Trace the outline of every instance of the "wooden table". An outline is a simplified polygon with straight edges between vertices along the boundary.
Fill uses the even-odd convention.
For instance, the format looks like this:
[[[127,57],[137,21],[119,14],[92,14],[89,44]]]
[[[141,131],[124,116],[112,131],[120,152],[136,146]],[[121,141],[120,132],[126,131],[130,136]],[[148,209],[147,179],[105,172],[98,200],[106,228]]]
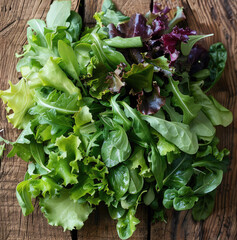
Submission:
[[[237,227],[236,223],[237,203],[237,158],[237,115],[236,111],[237,99],[236,95],[237,85],[236,75],[237,71],[237,0],[161,0],[162,5],[171,7],[184,6],[188,22],[191,29],[195,29],[200,33],[214,33],[215,37],[206,39],[203,44],[207,46],[218,41],[223,42],[228,50],[228,60],[226,69],[220,82],[212,91],[215,97],[225,106],[234,112],[234,123],[226,129],[218,128],[218,135],[221,140],[220,147],[228,147],[231,151],[231,163],[228,173],[225,174],[223,182],[218,190],[214,212],[205,222],[195,223],[192,219],[190,211],[180,212],[167,211],[168,223],[151,223],[151,212],[145,207],[140,207],[137,214],[141,222],[137,227],[132,239],[140,239],[179,240],[204,239],[216,240],[237,239]],[[76,239],[97,240],[118,239],[115,227],[115,221],[111,220],[105,208],[101,206],[90,216],[83,229],[77,233],[63,232],[61,228],[49,226],[46,220],[41,213],[37,203],[33,214],[24,218],[15,196],[15,189],[18,182],[22,180],[28,165],[18,158],[7,159],[5,154],[1,162],[0,179],[0,240],[20,240],[24,239],[37,240],[55,240]],[[15,70],[17,61],[14,54],[21,51],[22,47],[26,42],[26,25],[28,20],[34,18],[40,18],[44,19],[52,1],[48,0],[0,0],[1,11],[0,16],[0,89],[8,89],[8,80],[16,83],[20,77]],[[78,10],[83,17],[86,24],[90,25],[94,23],[93,13],[101,9],[102,0],[88,0],[82,1],[79,10],[79,0],[72,0],[73,9]],[[120,10],[126,14],[130,15],[136,12],[148,12],[153,1],[147,0],[116,0],[115,2]],[[14,140],[18,134],[6,120],[6,112],[1,104],[1,114],[0,129],[4,128],[3,137]]]

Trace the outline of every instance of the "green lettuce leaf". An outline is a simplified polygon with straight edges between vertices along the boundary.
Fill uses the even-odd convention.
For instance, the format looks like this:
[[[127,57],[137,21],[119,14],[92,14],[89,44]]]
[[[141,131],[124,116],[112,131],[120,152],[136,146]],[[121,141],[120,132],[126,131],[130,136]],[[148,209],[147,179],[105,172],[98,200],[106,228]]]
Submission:
[[[51,152],[49,156],[49,162],[48,160],[47,168],[51,170],[50,176],[53,177],[58,180],[63,180],[63,185],[66,186],[69,184],[74,184],[78,183],[77,176],[77,174],[74,174],[70,165],[71,161],[70,159],[66,159],[58,155],[57,153]]]
[[[192,154],[196,153],[198,149],[198,142],[197,137],[195,133],[191,132],[189,126],[185,124],[176,122],[170,122],[156,117],[150,116],[143,116],[142,119],[146,120],[151,126],[153,128],[159,133],[167,140],[175,145],[181,150],[187,153]]]
[[[106,165],[108,167],[113,167],[117,165],[122,162],[126,161],[129,157],[131,152],[131,146],[128,139],[127,135],[125,131],[121,126],[117,125],[112,131],[110,131],[108,136],[104,141],[101,147],[101,154],[103,161]]]
[[[0,97],[6,105],[7,103],[7,109],[6,107],[8,114],[12,109],[13,113],[10,113],[7,117],[10,123],[11,122],[16,128],[23,129],[27,125],[31,118],[29,114],[28,113],[28,109],[32,107],[34,103],[33,94],[32,90],[29,87],[26,80],[22,78],[18,83],[14,85],[10,82],[9,81],[10,87],[9,89],[4,91],[0,91]]]
[[[48,13],[46,19],[47,26],[50,28],[55,28],[59,26],[66,26],[66,22],[70,15],[71,3],[71,1],[54,1],[51,5]]]
[[[76,87],[73,83],[66,75],[61,69],[58,65],[58,61],[52,58],[50,58],[41,70],[40,70],[38,75],[40,79],[41,79],[44,86],[47,86],[52,87],[58,90],[64,91],[65,93],[72,94],[78,94],[80,100],[81,96],[80,89]]]
[[[58,147],[61,154],[61,157],[70,161],[69,165],[72,167],[72,171],[73,173],[75,169],[76,172],[79,172],[78,161],[82,159],[82,155],[79,149],[79,146],[81,142],[79,138],[79,137],[76,136],[72,134],[70,136],[66,138],[67,137],[62,136],[59,138],[57,138],[56,143],[55,143]]]
[[[118,234],[121,239],[126,239],[130,238],[136,229],[136,225],[140,222],[135,216],[136,211],[135,208],[131,208],[124,216],[118,219],[118,223],[117,223],[116,227]]]
[[[131,88],[136,92],[140,92],[143,90],[147,91],[145,92],[150,92],[152,89],[152,83],[154,68],[154,66],[150,64],[143,64],[141,63],[137,65],[135,64],[133,64],[131,70],[124,75],[123,78],[124,80],[128,85]]]
[[[202,106],[202,110],[210,120],[214,126],[221,125],[225,127],[229,125],[233,120],[233,116],[232,112],[225,108],[212,97],[210,96],[208,97],[201,89],[202,82],[197,82],[190,85],[191,92],[197,102]]]
[[[48,219],[48,223],[53,226],[62,226],[64,230],[72,230],[75,228],[79,230],[83,227],[84,223],[88,218],[89,215],[93,210],[89,205],[88,203],[79,203],[70,199],[70,190],[66,189],[64,189],[60,191],[60,196],[59,196],[40,198],[40,202],[41,210],[46,218]]]
[[[189,124],[197,115],[201,108],[201,105],[197,103],[194,102],[194,98],[189,96],[190,95],[185,95],[180,92],[179,87],[178,88],[179,83],[178,81],[174,81],[170,76],[169,81],[168,90],[172,92],[173,94],[172,101],[174,105],[181,108],[183,112],[183,122],[187,124]]]
[[[79,108],[78,96],[77,94],[73,94],[61,93],[59,91],[55,90],[51,92],[47,95],[46,96],[42,93],[44,89],[39,90],[38,88],[35,92],[35,100],[39,106],[43,107],[44,108],[48,108],[48,110],[53,109],[54,109],[58,112],[64,114],[74,114],[78,112]]]

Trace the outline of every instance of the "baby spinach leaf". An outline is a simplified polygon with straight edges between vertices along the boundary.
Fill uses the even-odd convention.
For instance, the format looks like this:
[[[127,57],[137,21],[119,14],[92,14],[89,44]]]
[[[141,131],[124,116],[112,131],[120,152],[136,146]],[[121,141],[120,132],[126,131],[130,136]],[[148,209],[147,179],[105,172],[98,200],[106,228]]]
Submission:
[[[174,198],[178,195],[178,191],[175,189],[167,189],[164,193],[163,202],[162,202],[165,208],[169,209],[173,207],[173,202]]]
[[[193,170],[191,157],[186,154],[186,155],[181,156],[180,158],[176,158],[170,166],[168,164],[167,174],[164,180],[163,181],[164,185],[168,186],[169,188],[173,188],[178,189],[184,186],[188,183],[192,176],[194,171]]]
[[[131,147],[126,133],[124,129],[118,125],[114,130],[110,131],[108,136],[104,141],[101,148],[101,155],[104,162],[107,167],[113,167],[117,165],[121,162],[123,162],[128,159],[131,153]]]
[[[139,193],[142,189],[143,187],[144,181],[143,177],[139,175],[139,173],[138,169],[133,169],[129,168],[130,178],[130,182],[128,192],[131,194],[135,194]]]
[[[195,194],[205,194],[211,192],[217,188],[220,184],[222,180],[223,176],[223,171],[221,170],[217,170],[210,172],[200,173],[196,178],[196,185],[194,186],[194,190]]]
[[[227,52],[223,44],[221,43],[216,43],[212,45],[211,44],[209,51],[210,60],[209,61],[208,68],[210,71],[210,79],[204,82],[204,86],[205,92],[209,91],[219,80],[220,79],[225,67],[227,59]]]
[[[129,170],[125,165],[121,164],[113,168],[111,168],[108,176],[108,180],[111,188],[115,193],[115,196],[117,200],[121,200],[120,199],[128,190],[130,182],[130,177]]]
[[[188,210],[192,208],[193,208],[194,204],[198,201],[198,197],[196,196],[186,196],[184,197],[176,197],[173,201],[173,205],[175,210],[179,211]]]
[[[123,217],[126,212],[126,210],[119,205],[115,208],[114,206],[110,205],[108,208],[109,214],[112,219],[118,219],[122,217]]]
[[[198,138],[203,140],[206,141],[212,141],[213,138],[216,132],[216,130],[209,119],[207,117],[202,111],[200,111],[195,119],[190,123],[190,127],[191,131],[197,134]]]
[[[193,195],[195,194],[194,193],[190,187],[182,186],[178,191],[174,189],[167,189],[164,194],[163,205],[167,208],[169,209],[170,208],[173,206],[175,210],[179,211],[191,209],[194,205],[197,200],[198,202],[198,197]]]
[[[216,191],[213,191],[199,198],[198,202],[195,204],[192,210],[192,214],[193,218],[195,221],[199,221],[207,219],[209,217],[213,210],[215,202],[215,199]]]
[[[191,132],[189,126],[185,124],[176,122],[170,122],[156,117],[150,116],[142,116],[142,119],[146,120],[151,126],[153,128],[159,133],[167,140],[175,145],[181,150],[187,153],[192,154],[196,153],[198,149],[198,143],[196,134]]]
[[[144,204],[148,206],[153,202],[155,198],[155,194],[153,190],[153,188],[151,185],[148,191],[144,196],[143,198]]]
[[[210,120],[214,126],[218,125],[227,126],[233,121],[233,116],[231,112],[216,101],[213,97],[209,97],[202,91],[200,86],[201,86],[203,82],[201,82],[191,83],[190,88],[191,92],[197,102],[202,106],[202,110]]]
[[[111,106],[115,117],[114,118],[115,121],[123,125],[123,126],[125,130],[126,131],[130,129],[131,125],[131,123],[126,116],[124,112],[120,107],[118,103],[116,101],[119,95],[117,95],[111,98]]]
[[[144,193],[139,192],[136,194],[128,194],[128,196],[124,199],[121,200],[121,206],[125,209],[130,209],[130,208],[138,205],[138,202],[141,197],[141,195]]]

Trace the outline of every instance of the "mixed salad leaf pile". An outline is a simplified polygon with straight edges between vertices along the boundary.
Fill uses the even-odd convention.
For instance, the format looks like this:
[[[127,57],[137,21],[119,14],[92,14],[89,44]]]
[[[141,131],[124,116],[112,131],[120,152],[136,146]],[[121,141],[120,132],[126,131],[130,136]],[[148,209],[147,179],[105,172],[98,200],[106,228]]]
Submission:
[[[102,202],[107,206],[111,218],[117,220],[117,231],[120,238],[125,239],[131,237],[139,221],[135,216],[138,205],[143,203],[152,208],[155,220],[165,221],[165,209],[173,208],[178,211],[192,209],[193,218],[198,221],[206,219],[212,213],[216,189],[220,184],[228,165],[228,149],[219,150],[217,146],[216,126],[228,126],[232,121],[232,113],[211,96],[205,95],[220,78],[225,66],[227,54],[222,43],[213,44],[208,51],[196,43],[209,35],[197,35],[196,31],[181,27],[185,18],[182,8],[178,7],[176,15],[170,21],[167,15],[170,9],[154,4],[153,10],[144,15],[136,13],[131,18],[122,14],[110,0],[105,0],[101,12],[95,14],[96,24],[93,28],[82,27],[82,20],[79,14],[71,10],[71,1],[54,1],[49,10],[46,21],[35,19],[28,21],[27,35],[28,43],[24,47],[16,68],[23,76],[17,84],[10,83],[10,89],[0,92],[0,97],[7,106],[8,120],[16,128],[23,130],[15,142],[10,142],[1,138],[1,142],[13,145],[8,157],[17,156],[29,163],[24,180],[17,185],[16,194],[24,216],[33,212],[32,198],[38,198],[43,214],[52,226],[62,226],[65,230],[80,229],[92,211]],[[4,149],[3,144],[0,148],[0,155]]]

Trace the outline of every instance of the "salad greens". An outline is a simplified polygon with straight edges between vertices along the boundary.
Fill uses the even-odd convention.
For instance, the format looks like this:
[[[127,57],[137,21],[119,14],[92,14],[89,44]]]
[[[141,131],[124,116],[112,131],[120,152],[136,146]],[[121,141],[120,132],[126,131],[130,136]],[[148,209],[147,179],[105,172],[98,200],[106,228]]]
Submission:
[[[71,1],[53,1],[45,21],[37,19],[28,21],[27,38],[29,43],[23,47],[23,53],[18,58],[17,71],[21,72],[22,77],[16,85],[9,82],[11,88],[0,92],[0,97],[7,106],[8,120],[16,128],[23,130],[15,142],[10,142],[1,138],[0,157],[3,153],[6,144],[13,145],[8,157],[18,156],[29,164],[24,180],[17,185],[16,196],[25,216],[33,212],[32,198],[38,198],[42,212],[52,226],[61,226],[66,230],[81,229],[92,211],[102,202],[107,206],[111,218],[117,220],[117,231],[120,239],[127,239],[132,236],[139,221],[135,216],[138,205],[143,203],[153,209],[154,219],[165,220],[165,209],[173,208],[178,211],[192,209],[193,218],[198,221],[206,219],[213,211],[216,189],[221,183],[228,164],[228,149],[218,150],[217,145],[219,141],[215,135],[217,125],[228,126],[233,120],[232,113],[211,96],[205,94],[220,78],[225,66],[227,55],[222,43],[213,44],[208,51],[195,43],[201,39],[212,35],[200,35],[188,28],[180,28],[177,24],[185,19],[182,7],[177,9],[177,13],[173,19],[169,20],[167,14],[171,9],[160,9],[159,5],[154,4],[153,10],[144,16],[137,13],[130,18],[122,14],[110,0],[105,0],[101,12],[95,13],[96,25],[91,28],[84,28],[79,14],[71,10]]]

